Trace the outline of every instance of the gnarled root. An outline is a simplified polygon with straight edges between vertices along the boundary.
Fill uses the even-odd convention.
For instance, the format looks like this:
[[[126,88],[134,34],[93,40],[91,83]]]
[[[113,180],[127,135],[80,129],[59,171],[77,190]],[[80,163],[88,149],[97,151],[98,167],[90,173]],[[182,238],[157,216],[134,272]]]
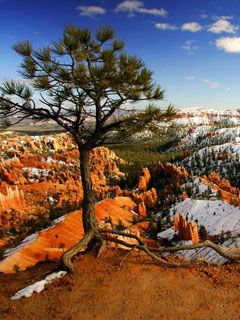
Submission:
[[[208,240],[198,244],[189,245],[174,247],[163,247],[155,248],[147,247],[146,245],[138,236],[119,231],[103,229],[98,230],[102,235],[103,239],[120,244],[131,249],[135,248],[141,251],[143,251],[155,261],[165,266],[170,267],[182,267],[187,266],[195,263],[190,261],[181,263],[169,262],[160,257],[160,254],[167,252],[176,252],[184,250],[190,250],[210,247],[223,257],[229,260],[234,261],[240,261],[240,248],[228,249],[224,249],[220,246],[219,246]],[[109,236],[109,234],[115,234],[123,236],[127,238],[132,238],[136,240],[138,244],[131,244],[119,239]]]
[[[97,256],[98,258],[106,247],[106,241],[117,243],[126,247],[132,250],[137,249],[144,252],[149,256],[156,262],[164,266],[169,267],[183,267],[191,265],[198,263],[197,261],[186,261],[182,263],[172,262],[167,261],[163,258],[161,256],[162,253],[167,252],[171,253],[180,251],[185,250],[190,250],[210,247],[223,257],[229,260],[234,261],[240,261],[240,249],[238,248],[231,249],[223,248],[219,246],[208,240],[198,244],[180,246],[176,247],[163,247],[155,248],[147,247],[145,243],[138,236],[124,232],[106,229],[100,229],[94,230],[92,229],[86,233],[82,240],[75,245],[64,253],[62,258],[64,266],[71,272],[75,271],[71,259],[77,254],[86,250],[89,244],[92,240],[96,240],[100,245]],[[123,236],[127,238],[131,238],[136,240],[136,244],[132,244],[109,235],[110,234],[114,235],[119,235]]]
[[[71,260],[74,256],[81,252],[84,252],[87,248],[90,242],[94,237],[94,230],[89,230],[85,235],[79,242],[69,249],[63,254],[62,259],[64,265],[70,272],[74,272],[74,267]]]
[[[106,248],[107,247],[106,245],[106,241],[101,237],[99,237],[98,240],[100,242],[100,246],[98,250],[97,257],[98,258],[100,257],[103,252]]]
[[[103,239],[108,241],[117,243],[129,248],[132,249],[136,248],[137,249],[141,251],[143,251],[152,258],[156,262],[168,267],[179,267],[184,265],[182,264],[171,262],[169,262],[165,260],[156,254],[151,251],[151,249],[146,246],[141,240],[141,239],[134,235],[129,234],[120,232],[116,232],[109,230],[108,229],[108,233],[119,234],[123,236],[124,236],[137,239],[138,238],[141,243],[142,244],[131,244],[124,241],[104,234],[103,237]],[[188,266],[189,262],[187,262],[183,264]]]
[[[205,248],[209,247],[216,251],[218,254],[227,259],[233,261],[240,261],[240,248],[224,248],[208,240],[198,244],[189,245],[174,247],[161,247],[157,249],[153,248],[150,250],[158,253],[169,252],[175,252],[183,250],[189,250]]]

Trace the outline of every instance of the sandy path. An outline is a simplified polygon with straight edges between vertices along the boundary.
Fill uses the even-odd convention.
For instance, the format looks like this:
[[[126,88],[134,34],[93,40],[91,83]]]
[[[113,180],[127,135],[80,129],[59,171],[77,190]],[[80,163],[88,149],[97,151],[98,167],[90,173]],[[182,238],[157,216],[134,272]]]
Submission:
[[[80,257],[75,261],[76,271],[75,276],[67,276],[51,285],[43,292],[26,299],[22,299],[14,302],[8,299],[18,290],[31,283],[33,278],[37,278],[54,266],[51,264],[42,264],[24,273],[8,276],[0,275],[0,320],[94,320],[130,320],[147,319],[162,320],[189,319],[204,320],[208,319],[227,320],[240,320],[240,264],[218,267],[204,267],[180,269],[168,269],[154,265],[147,257],[131,254],[120,267],[120,263],[125,253],[108,251],[101,259],[95,259],[92,254]]]

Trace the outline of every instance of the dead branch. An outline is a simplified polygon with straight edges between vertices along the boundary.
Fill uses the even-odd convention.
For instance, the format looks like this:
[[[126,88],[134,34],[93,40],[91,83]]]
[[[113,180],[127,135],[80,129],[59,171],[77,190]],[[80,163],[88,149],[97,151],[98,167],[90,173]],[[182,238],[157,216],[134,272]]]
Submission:
[[[230,260],[240,260],[240,248],[227,248],[225,249],[220,246],[219,246],[208,240],[207,240],[203,242],[202,243],[190,245],[186,245],[175,247],[161,247],[157,249],[156,248],[156,252],[162,253],[165,252],[174,252],[186,250],[192,250],[197,249],[210,247],[223,257]],[[151,251],[155,251],[155,248],[152,248]]]
[[[117,243],[129,248],[133,249],[135,248],[141,251],[143,251],[152,258],[156,262],[168,267],[177,267],[189,265],[189,262],[186,262],[182,264],[180,263],[169,262],[165,260],[158,256],[154,253],[149,250],[146,245],[132,244],[130,244],[122,240],[114,238],[104,234],[103,236],[102,236],[104,240]],[[111,233],[111,232],[112,231],[108,232]]]
[[[99,229],[99,232],[102,233],[109,233],[119,235],[137,240],[140,245],[144,245],[144,242],[137,236],[133,234],[128,233],[120,231],[108,229]]]
[[[208,247],[214,250],[223,257],[229,260],[234,261],[240,261],[240,248],[228,249],[224,249],[220,246],[219,246],[208,240],[198,244],[178,246],[179,247],[163,247],[155,248],[147,247],[146,245],[138,236],[124,232],[104,229],[100,229],[99,232],[103,234],[102,236],[104,240],[105,240],[117,243],[129,248],[133,249],[135,248],[139,250],[143,251],[154,260],[159,263],[163,264],[164,266],[173,267],[187,266],[194,263],[189,261],[188,262],[180,263],[168,262],[162,259],[159,255],[165,252],[177,252],[185,250],[191,250],[203,248],[207,248]],[[136,240],[139,244],[131,244],[119,239],[118,239],[105,234],[114,234],[123,236],[127,238],[132,238]]]

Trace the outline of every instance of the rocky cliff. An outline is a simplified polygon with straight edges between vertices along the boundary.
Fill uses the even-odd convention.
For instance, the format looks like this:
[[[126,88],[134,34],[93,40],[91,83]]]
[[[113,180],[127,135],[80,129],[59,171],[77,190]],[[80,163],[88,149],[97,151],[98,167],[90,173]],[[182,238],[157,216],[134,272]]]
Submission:
[[[66,250],[75,244],[83,237],[84,233],[82,223],[82,215],[81,210],[79,210],[62,217],[54,222],[52,227],[32,235],[24,240],[18,247],[8,250],[5,254],[5,258],[0,263],[0,272],[5,273],[11,273],[25,270],[25,269],[33,266],[39,262],[46,260],[58,260]],[[104,228],[118,228],[120,222],[121,220],[121,228],[125,228],[127,232],[140,236],[142,233],[142,225],[133,225],[133,216],[138,214],[134,212],[136,205],[133,200],[127,197],[117,197],[113,199],[108,199],[100,202],[95,205],[95,213],[100,226]],[[118,236],[116,237],[120,238],[132,243],[132,239],[124,237]],[[119,245],[112,243],[107,243],[110,245],[119,247]]]
[[[21,228],[28,232],[33,224],[44,224],[48,219],[57,215],[60,209],[68,211],[79,205],[82,199],[82,189],[79,165],[79,154],[71,138],[66,134],[59,134],[51,136],[38,136],[32,137],[28,136],[8,137],[0,136],[0,227],[4,233],[9,235],[9,229],[14,235]],[[111,181],[117,181],[123,177],[123,175],[118,168],[118,164],[122,161],[113,152],[106,148],[102,147],[93,150],[90,157],[91,167],[91,175],[95,190],[97,199],[105,199],[112,190]]]
[[[191,126],[203,125],[224,124],[222,123],[231,124],[240,124],[240,109],[222,110],[218,110],[210,108],[198,107],[194,107],[196,108],[190,107],[192,108],[184,108],[177,110],[176,116],[175,120],[177,124]]]
[[[232,187],[230,181],[226,179],[222,179],[217,172],[213,171],[207,176],[205,176],[201,177],[201,180],[204,184],[217,191],[219,195],[219,198],[224,200],[233,205],[236,207],[240,205],[240,189],[236,187]]]

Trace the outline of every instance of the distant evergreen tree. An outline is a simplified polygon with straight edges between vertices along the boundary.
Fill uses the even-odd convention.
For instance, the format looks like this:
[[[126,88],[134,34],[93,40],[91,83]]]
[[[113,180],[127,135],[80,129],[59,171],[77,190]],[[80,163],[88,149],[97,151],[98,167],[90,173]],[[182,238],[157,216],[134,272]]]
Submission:
[[[201,225],[200,224],[199,231],[199,236],[202,241],[205,241],[207,238],[207,232],[205,226]]]

